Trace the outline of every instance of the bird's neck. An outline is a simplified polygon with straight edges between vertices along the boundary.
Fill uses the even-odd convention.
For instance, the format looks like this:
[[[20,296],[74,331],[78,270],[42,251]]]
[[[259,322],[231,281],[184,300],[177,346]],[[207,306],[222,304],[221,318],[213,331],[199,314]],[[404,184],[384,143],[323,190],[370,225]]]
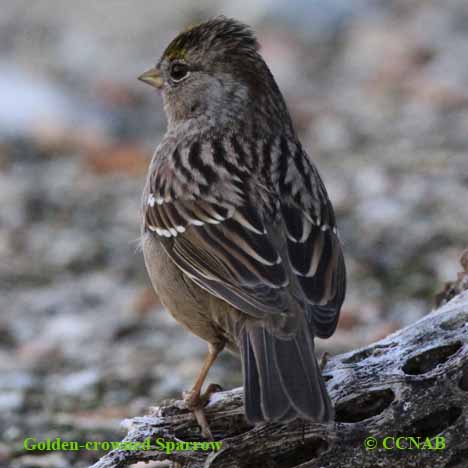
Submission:
[[[194,136],[201,133],[206,134],[245,134],[243,135],[257,134],[261,136],[286,134],[293,135],[294,131],[290,116],[285,106],[280,108],[271,103],[265,102],[259,102],[255,103],[249,103],[234,110],[228,107],[215,109],[207,109],[204,113],[197,114],[181,119],[168,117],[168,124],[167,129],[168,133],[182,137],[187,137]]]

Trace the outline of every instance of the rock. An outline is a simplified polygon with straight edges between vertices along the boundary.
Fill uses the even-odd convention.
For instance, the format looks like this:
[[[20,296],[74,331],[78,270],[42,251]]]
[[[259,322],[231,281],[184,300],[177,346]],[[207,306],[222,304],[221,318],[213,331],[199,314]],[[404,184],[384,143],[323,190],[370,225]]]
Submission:
[[[2,392],[0,395],[0,411],[4,412],[8,412],[19,411],[23,405],[24,399],[23,395],[16,388],[14,391],[8,392]]]

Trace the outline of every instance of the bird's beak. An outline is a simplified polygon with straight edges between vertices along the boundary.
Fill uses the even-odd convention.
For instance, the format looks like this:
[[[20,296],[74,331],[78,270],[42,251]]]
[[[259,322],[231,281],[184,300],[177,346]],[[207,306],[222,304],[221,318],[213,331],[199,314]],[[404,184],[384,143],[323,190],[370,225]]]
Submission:
[[[160,73],[159,69],[155,67],[152,68],[146,71],[138,77],[139,80],[152,86],[158,89],[161,89],[163,85],[163,80]]]

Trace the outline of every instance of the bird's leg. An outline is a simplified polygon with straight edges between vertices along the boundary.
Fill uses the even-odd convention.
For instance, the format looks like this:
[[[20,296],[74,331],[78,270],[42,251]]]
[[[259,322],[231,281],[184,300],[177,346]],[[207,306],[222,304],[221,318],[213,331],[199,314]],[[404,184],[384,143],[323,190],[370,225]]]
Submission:
[[[202,434],[205,438],[214,439],[209,428],[203,409],[211,394],[217,391],[216,386],[210,385],[204,395],[201,395],[201,390],[210,368],[215,361],[217,357],[224,347],[224,343],[214,344],[210,343],[207,356],[199,373],[194,385],[191,390],[183,395],[186,405],[194,414],[202,430]]]
[[[218,345],[209,344],[208,354],[199,373],[194,385],[191,390],[184,395],[184,399],[186,403],[190,408],[199,406],[202,402],[201,390],[204,382],[211,367],[215,361],[217,357],[222,350],[224,346],[223,344],[216,344]],[[214,393],[214,389],[210,386],[210,393]]]

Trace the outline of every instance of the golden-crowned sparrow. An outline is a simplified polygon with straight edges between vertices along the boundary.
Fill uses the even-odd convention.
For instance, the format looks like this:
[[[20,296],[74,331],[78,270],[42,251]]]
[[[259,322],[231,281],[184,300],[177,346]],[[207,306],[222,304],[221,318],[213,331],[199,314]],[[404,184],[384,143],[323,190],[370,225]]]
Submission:
[[[241,355],[244,379],[245,415],[250,422],[287,421],[297,418],[326,422],[333,418],[333,409],[314,354],[314,337],[327,338],[334,332],[345,293],[345,267],[332,206],[318,172],[299,142],[283,98],[271,73],[258,51],[259,47],[253,32],[246,26],[232,19],[217,17],[180,33],[168,46],[156,66],[138,77],[161,91],[168,123],[167,131],[152,159],[143,196],[143,251],[149,275],[163,305],[185,327],[208,342],[209,353],[193,388],[186,400],[193,410],[202,406],[201,389],[209,369],[224,346]]]

